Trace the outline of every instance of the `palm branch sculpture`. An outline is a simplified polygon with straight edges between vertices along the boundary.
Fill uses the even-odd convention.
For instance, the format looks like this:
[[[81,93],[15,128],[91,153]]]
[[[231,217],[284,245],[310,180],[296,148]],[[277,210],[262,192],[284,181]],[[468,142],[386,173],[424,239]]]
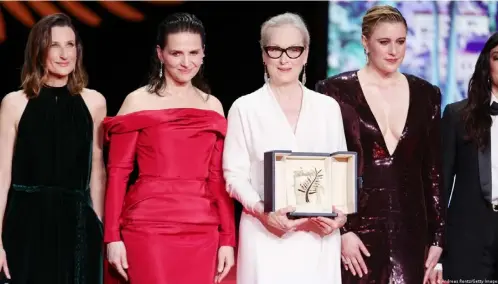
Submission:
[[[310,196],[317,193],[317,190],[323,177],[322,170],[317,170],[315,167],[309,176],[306,177],[305,181],[300,184],[298,191],[304,193],[305,197],[305,202],[308,203],[310,202]]]

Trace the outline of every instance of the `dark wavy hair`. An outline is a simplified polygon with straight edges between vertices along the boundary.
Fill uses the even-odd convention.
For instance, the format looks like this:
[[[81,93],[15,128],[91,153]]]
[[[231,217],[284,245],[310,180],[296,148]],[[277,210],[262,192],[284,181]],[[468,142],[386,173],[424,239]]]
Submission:
[[[160,23],[157,31],[156,44],[163,50],[167,44],[168,35],[178,33],[187,32],[197,34],[201,37],[202,44],[205,46],[205,29],[203,23],[194,15],[186,13],[176,13],[169,16]],[[160,90],[164,88],[166,83],[164,77],[160,78],[161,63],[155,50],[151,60],[152,62],[147,88],[149,92],[159,95]],[[202,66],[192,80],[192,83],[195,87],[208,94],[210,93],[210,89],[208,85],[204,80],[203,75],[203,66]]]
[[[468,102],[462,110],[462,114],[465,127],[467,134],[467,139],[477,144],[478,148],[481,149],[487,147],[490,142],[490,129],[492,122],[490,114],[490,110],[492,79],[490,71],[490,51],[498,45],[498,33],[494,33],[485,44],[477,60],[474,72],[469,82],[468,89]]]
[[[45,66],[46,60],[52,39],[52,27],[68,27],[72,29],[76,37],[76,42],[77,56],[75,68],[69,75],[67,87],[72,95],[79,94],[87,85],[88,81],[88,77],[83,64],[83,48],[81,40],[72,22],[70,17],[62,13],[56,13],[43,18],[33,26],[29,34],[24,54],[24,62],[21,74],[21,86],[23,90],[28,98],[33,98],[37,96],[46,79],[48,71]]]

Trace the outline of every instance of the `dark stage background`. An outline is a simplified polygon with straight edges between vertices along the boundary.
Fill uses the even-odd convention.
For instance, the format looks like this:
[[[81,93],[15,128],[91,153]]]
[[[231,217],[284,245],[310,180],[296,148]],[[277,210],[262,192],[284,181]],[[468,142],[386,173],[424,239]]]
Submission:
[[[75,2],[87,8],[102,20],[98,26],[89,25],[79,18],[83,14],[81,9],[71,13],[65,2],[50,2],[49,4],[72,17],[83,42],[84,48],[84,63],[89,75],[89,88],[96,89],[106,97],[109,116],[115,115],[127,94],[145,84],[149,68],[150,58],[154,52],[156,27],[168,14],[176,12],[189,12],[198,16],[205,25],[207,36],[204,74],[212,90],[212,94],[220,99],[224,106],[226,114],[235,99],[256,90],[264,83],[262,57],[259,42],[261,24],[270,17],[285,12],[294,12],[300,14],[307,23],[311,36],[311,43],[307,69],[307,86],[313,89],[316,82],[326,77],[327,67],[327,42],[328,2],[190,2],[164,4],[144,2],[114,2],[112,7],[95,2]],[[22,66],[24,49],[29,31],[29,22],[40,20],[40,6],[26,2],[0,2],[0,33],[5,28],[6,39],[0,43],[0,68],[2,72],[0,88],[1,98],[9,92],[19,89],[20,83],[20,71]],[[237,217],[242,207],[237,203]],[[129,20],[134,17],[140,20]]]
[[[199,17],[205,26],[207,35],[204,74],[212,90],[212,94],[220,99],[224,106],[226,112],[236,98],[256,90],[264,83],[261,53],[259,46],[260,26],[269,17],[285,12],[295,12],[300,14],[308,24],[311,35],[310,55],[307,68],[307,86],[313,89],[315,82],[326,77],[327,61],[327,34],[328,2],[188,2],[161,5],[147,2],[124,2],[120,3],[135,8],[137,12],[143,13],[144,19],[140,21],[131,21],[123,18],[117,13],[113,13],[97,2],[80,2],[102,19],[100,25],[96,27],[89,26],[72,15],[84,45],[84,62],[90,78],[89,88],[96,89],[106,97],[109,115],[115,115],[126,95],[146,83],[151,55],[154,51],[154,43],[157,26],[166,15],[179,11],[193,13]],[[7,38],[0,46],[0,66],[2,73],[0,92],[2,97],[9,92],[18,89],[20,84],[20,71],[23,61],[23,53],[29,30],[12,11],[5,7],[7,2],[0,2],[0,8],[5,22]],[[25,2],[18,2],[29,10],[35,20],[41,18],[34,8]],[[63,12],[67,11],[61,3],[51,2]]]

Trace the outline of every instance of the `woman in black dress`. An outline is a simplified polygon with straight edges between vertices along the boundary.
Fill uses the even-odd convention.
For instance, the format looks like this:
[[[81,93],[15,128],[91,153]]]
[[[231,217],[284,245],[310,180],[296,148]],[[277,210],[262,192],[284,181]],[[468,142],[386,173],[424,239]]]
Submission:
[[[25,59],[22,71],[22,90],[10,93],[3,98],[0,110],[0,215],[4,222],[0,226],[3,241],[0,245],[0,269],[13,284],[52,283],[97,284],[102,282],[102,230],[101,223],[105,182],[105,174],[103,162],[101,122],[106,114],[105,98],[100,93],[85,88],[87,80],[82,64],[82,46],[69,17],[63,14],[54,14],[41,19],[31,30],[25,52]]]

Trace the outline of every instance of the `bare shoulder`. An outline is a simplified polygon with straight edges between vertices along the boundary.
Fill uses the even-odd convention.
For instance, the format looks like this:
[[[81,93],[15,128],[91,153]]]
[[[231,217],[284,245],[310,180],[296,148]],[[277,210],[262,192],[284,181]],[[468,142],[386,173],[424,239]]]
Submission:
[[[91,108],[98,108],[105,107],[106,105],[106,100],[104,96],[99,92],[95,90],[86,88],[85,87],[81,93],[81,95],[85,101],[93,107]]]
[[[106,100],[104,96],[99,92],[95,90],[91,89],[84,88],[81,93],[81,95],[83,99],[87,105],[88,108],[90,113],[94,120],[98,121],[102,119],[107,115],[107,111]]]
[[[28,100],[26,94],[21,90],[17,90],[19,91],[14,91],[7,94],[3,97],[2,102],[2,106],[8,106],[12,107],[21,105],[27,103]]]
[[[144,100],[144,97],[152,95],[147,91],[147,89],[146,85],[142,87],[137,89],[127,95],[124,100],[118,113],[118,115],[122,115],[131,113],[142,110],[141,106]]]
[[[214,111],[218,112],[220,115],[225,116],[223,106],[221,102],[220,102],[218,98],[212,95],[209,95],[209,97],[207,101],[208,105],[209,108]]]
[[[2,112],[7,112],[10,114],[15,115],[20,117],[26,106],[28,102],[28,99],[26,95],[23,90],[19,90],[6,94],[4,97],[1,102],[1,106]]]

